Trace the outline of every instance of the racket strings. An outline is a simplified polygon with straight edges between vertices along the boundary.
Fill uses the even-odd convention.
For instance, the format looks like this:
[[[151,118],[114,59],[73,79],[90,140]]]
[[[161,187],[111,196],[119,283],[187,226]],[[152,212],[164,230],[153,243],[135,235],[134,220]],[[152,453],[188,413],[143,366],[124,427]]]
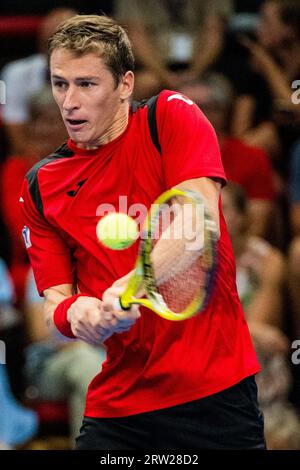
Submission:
[[[164,206],[156,218],[152,232],[152,263],[157,290],[166,306],[175,313],[184,312],[195,299],[200,298],[205,289],[206,285],[207,265],[207,254],[202,252],[203,240],[199,246],[191,247],[191,243],[190,239],[185,238],[182,228],[183,220],[187,225],[191,223],[197,209],[194,207],[190,214],[183,219],[181,211],[176,198],[176,210],[171,210],[174,200],[169,202],[169,207]],[[159,247],[159,256],[153,256],[158,241],[160,242]],[[169,210],[172,215],[168,218],[166,214]],[[175,213],[177,218],[175,229],[174,226]],[[181,199],[183,205],[185,201]],[[181,231],[177,228],[181,226]]]
[[[193,263],[193,264],[180,271],[177,270],[170,274],[169,279],[158,286],[158,291],[168,308],[174,312],[179,313],[185,311],[190,304],[192,303],[199,294],[199,289],[204,288],[206,280],[206,271],[200,258],[197,258]]]

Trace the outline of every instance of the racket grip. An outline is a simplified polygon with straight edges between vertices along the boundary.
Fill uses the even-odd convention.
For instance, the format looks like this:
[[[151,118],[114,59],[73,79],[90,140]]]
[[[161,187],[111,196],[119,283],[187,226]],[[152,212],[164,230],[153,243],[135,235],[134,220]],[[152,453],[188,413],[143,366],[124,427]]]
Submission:
[[[121,311],[123,311],[130,310],[131,306],[130,304],[128,307],[123,306],[122,303],[120,296],[119,298],[115,298],[112,304],[114,310]]]

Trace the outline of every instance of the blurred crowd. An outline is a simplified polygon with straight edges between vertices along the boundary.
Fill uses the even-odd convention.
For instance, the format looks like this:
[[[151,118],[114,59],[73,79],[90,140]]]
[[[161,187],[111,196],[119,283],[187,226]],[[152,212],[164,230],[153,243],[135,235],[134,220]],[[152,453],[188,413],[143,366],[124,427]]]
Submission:
[[[211,0],[115,0],[111,2],[50,2],[54,7],[48,13],[31,8],[18,12],[20,18],[35,14],[36,26],[31,34],[32,47],[25,51],[22,45],[22,33],[28,42],[28,31],[10,31],[10,41],[20,41],[19,53],[1,60],[0,78],[5,84],[6,99],[0,110],[0,336],[6,345],[6,364],[0,364],[0,394],[7,398],[0,401],[0,448],[18,448],[50,432],[55,421],[69,440],[65,448],[72,447],[72,438],[78,433],[88,383],[99,370],[105,357],[104,347],[95,348],[79,342],[67,341],[45,327],[42,315],[42,299],[38,296],[24,245],[19,210],[19,194],[22,181],[30,167],[55,150],[66,138],[65,130],[52,96],[47,64],[47,40],[60,22],[77,13],[106,13],[115,17],[127,30],[132,42],[136,59],[136,82],[134,100],[141,100],[166,88],[183,93],[197,104],[213,125],[218,136],[223,162],[229,183],[223,190],[222,203],[237,263],[237,286],[262,370],[257,377],[260,404],[264,413],[267,444],[270,449],[300,449],[300,365],[293,359],[293,344],[300,336],[300,6],[299,0],[263,0],[253,1]],[[0,7],[0,36],[6,16],[14,13]]]

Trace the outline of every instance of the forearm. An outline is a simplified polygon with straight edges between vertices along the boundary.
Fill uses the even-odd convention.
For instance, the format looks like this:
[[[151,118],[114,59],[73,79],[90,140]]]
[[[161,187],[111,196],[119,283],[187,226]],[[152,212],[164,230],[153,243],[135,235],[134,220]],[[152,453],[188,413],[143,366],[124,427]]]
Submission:
[[[290,101],[291,99],[291,85],[279,66],[271,58],[268,60],[266,60],[265,66],[262,70],[263,73],[268,82],[272,92],[274,98],[279,99]]]
[[[223,42],[224,36],[225,23],[219,14],[214,11],[206,12],[204,22],[194,41],[194,52],[191,67],[192,71],[197,75],[204,73],[217,59],[223,47],[224,41]]]
[[[204,230],[202,213],[197,215],[196,210],[190,211],[181,208],[180,213],[176,216],[172,222],[162,234],[160,239],[156,244],[151,255],[153,268],[155,272],[156,281],[158,285],[166,281],[176,273],[180,273],[192,265],[193,261],[199,257],[204,243]]]
[[[178,189],[194,191],[200,197],[203,202],[206,209],[214,221],[216,225],[217,232],[216,233],[217,238],[221,237],[220,236],[220,231],[219,208],[219,199],[221,187],[220,183],[210,178],[206,177],[201,177],[187,180],[174,187]]]
[[[190,68],[191,72],[196,76],[200,76],[208,70],[215,62],[219,56],[223,46],[222,41],[222,35],[219,37],[214,37],[208,47],[206,35],[200,34],[199,35],[194,42],[194,52]]]
[[[249,95],[243,95],[236,98],[234,108],[231,129],[233,135],[238,137],[242,135],[247,131],[253,127],[254,114],[255,108],[255,102],[253,98]]]
[[[215,235],[217,239],[220,235],[219,228],[219,212],[218,207],[214,200],[215,197],[217,201],[217,191],[213,198],[210,193],[211,187],[214,183],[209,181],[205,192],[205,179],[200,183],[196,180],[187,182],[182,184],[182,189],[189,189],[193,188],[193,192],[199,195],[204,204],[201,205],[197,203],[194,205],[178,196],[177,214],[173,221],[163,232],[152,253],[152,262],[158,285],[164,282],[177,273],[183,272],[188,269],[201,254],[204,244],[204,235],[205,211],[208,211],[212,219],[215,223]]]
[[[52,330],[55,328],[54,319],[54,313],[59,304],[68,298],[72,296],[73,292],[72,291],[72,286],[68,284],[63,285],[52,288],[44,290],[44,299],[45,297],[44,306],[44,314],[46,323],[49,329]]]

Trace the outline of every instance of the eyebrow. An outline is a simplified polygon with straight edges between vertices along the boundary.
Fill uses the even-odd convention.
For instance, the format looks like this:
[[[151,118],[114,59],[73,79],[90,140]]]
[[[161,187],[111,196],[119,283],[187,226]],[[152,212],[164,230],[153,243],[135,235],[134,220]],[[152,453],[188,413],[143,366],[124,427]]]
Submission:
[[[100,77],[92,76],[88,76],[84,77],[77,77],[76,76],[75,81],[87,81],[96,80]],[[65,80],[65,81],[67,80],[63,77],[56,75],[52,75],[52,78],[55,79]]]

